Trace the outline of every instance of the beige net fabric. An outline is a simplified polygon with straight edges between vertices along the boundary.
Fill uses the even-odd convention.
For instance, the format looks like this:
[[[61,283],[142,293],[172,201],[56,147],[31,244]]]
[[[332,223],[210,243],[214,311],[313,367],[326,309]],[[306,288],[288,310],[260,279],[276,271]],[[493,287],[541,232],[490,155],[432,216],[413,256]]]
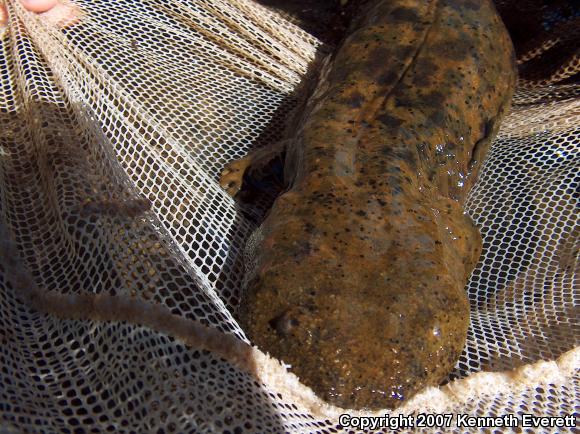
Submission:
[[[243,274],[243,247],[254,226],[253,210],[241,209],[216,183],[223,165],[255,148],[275,141],[282,133],[285,117],[297,102],[292,95],[320,42],[264,7],[245,0],[165,1],[77,1],[78,23],[64,28],[24,11],[17,2],[6,1],[10,18],[0,41],[0,427],[0,432],[343,432],[337,421],[342,411],[322,404],[279,363],[250,348],[234,318]],[[467,286],[473,312],[467,346],[446,387],[430,389],[410,400],[395,413],[434,412],[497,416],[506,414],[569,415],[577,409],[579,392],[578,199],[580,92],[570,68],[578,68],[578,54],[571,53],[561,64],[564,73],[525,78],[466,207],[483,231],[485,253]],[[544,41],[546,45],[530,62],[559,44]]]

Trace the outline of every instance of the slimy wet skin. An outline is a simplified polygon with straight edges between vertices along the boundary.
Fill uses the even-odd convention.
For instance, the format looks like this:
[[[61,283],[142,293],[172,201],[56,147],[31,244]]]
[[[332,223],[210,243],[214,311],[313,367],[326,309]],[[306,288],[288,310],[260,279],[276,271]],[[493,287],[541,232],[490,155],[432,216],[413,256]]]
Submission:
[[[285,143],[285,177],[289,189],[279,197],[253,238],[251,251],[253,259],[239,314],[243,328],[258,347],[290,365],[293,372],[322,399],[344,408],[393,408],[426,386],[438,384],[450,373],[464,347],[469,320],[469,304],[464,287],[481,251],[481,236],[471,220],[463,214],[462,204],[475,178],[482,159],[511,100],[516,75],[512,43],[490,0],[392,0],[370,2],[354,21],[345,40],[323,68],[319,84],[303,112],[294,136]],[[221,182],[234,191],[242,173],[262,158],[258,154],[231,165],[225,172]]]

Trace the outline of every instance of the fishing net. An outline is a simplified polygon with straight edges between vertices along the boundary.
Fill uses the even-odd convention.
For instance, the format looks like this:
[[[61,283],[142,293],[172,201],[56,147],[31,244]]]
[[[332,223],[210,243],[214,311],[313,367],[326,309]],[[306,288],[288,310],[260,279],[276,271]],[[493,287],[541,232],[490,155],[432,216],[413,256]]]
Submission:
[[[243,273],[243,246],[256,225],[253,211],[234,202],[217,184],[223,165],[281,137],[286,116],[297,103],[295,90],[321,42],[274,10],[245,0],[159,1],[76,1],[68,4],[70,13],[65,24],[24,11],[18,2],[6,1],[8,18],[0,44],[0,432],[305,432],[320,433],[343,432],[338,416],[345,412],[322,403],[280,363],[253,349],[235,319]],[[467,286],[472,316],[466,348],[444,387],[427,389],[394,411],[374,414],[444,413],[480,416],[524,415],[573,416],[578,404],[578,300],[578,187],[580,128],[578,13],[565,2],[554,2],[550,9],[541,2],[497,2],[502,15],[513,32],[520,61],[520,81],[513,108],[492,148],[467,203],[467,211],[481,228],[485,251]]]

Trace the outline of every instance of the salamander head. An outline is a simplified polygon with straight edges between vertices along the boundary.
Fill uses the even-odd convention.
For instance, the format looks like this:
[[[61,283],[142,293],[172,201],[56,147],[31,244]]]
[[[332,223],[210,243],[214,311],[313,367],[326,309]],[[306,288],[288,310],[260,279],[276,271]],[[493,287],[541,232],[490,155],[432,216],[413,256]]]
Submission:
[[[400,207],[417,211],[397,215],[399,232],[391,225],[374,221],[371,228],[362,223],[367,217],[353,213],[352,222],[345,218],[326,224],[323,219],[302,217],[300,212],[294,212],[292,220],[270,226],[261,243],[264,253],[258,259],[254,276],[248,283],[240,313],[242,325],[256,345],[292,366],[291,370],[322,399],[344,408],[378,408],[395,407],[425,386],[438,384],[448,375],[464,347],[469,317],[469,306],[464,289],[465,273],[451,273],[447,266],[449,254],[445,252],[453,247],[444,239],[440,227],[446,222],[436,220],[430,210],[418,208]]]

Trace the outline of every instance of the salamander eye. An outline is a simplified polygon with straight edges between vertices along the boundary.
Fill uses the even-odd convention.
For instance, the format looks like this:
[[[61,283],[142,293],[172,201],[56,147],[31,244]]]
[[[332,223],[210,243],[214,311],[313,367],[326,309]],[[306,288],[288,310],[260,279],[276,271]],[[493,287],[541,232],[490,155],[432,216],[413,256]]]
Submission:
[[[299,325],[299,321],[288,314],[288,312],[284,312],[284,313],[271,319],[268,323],[271,328],[277,332],[280,336],[285,337],[289,334]]]

